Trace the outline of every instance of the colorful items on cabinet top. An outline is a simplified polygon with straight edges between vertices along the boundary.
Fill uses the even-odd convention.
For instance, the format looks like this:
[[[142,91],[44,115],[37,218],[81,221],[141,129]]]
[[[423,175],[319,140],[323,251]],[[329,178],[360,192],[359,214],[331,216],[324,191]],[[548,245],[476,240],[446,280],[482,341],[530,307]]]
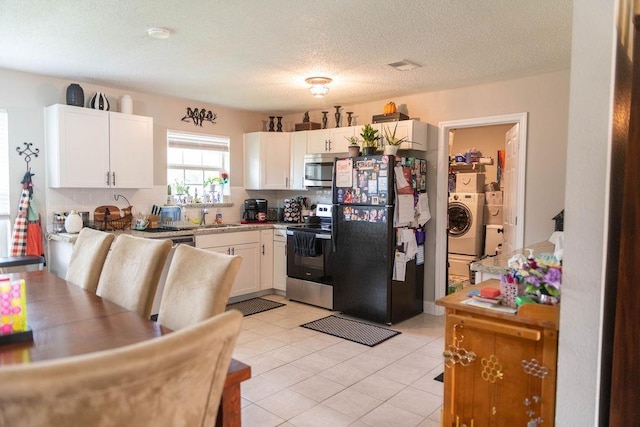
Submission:
[[[501,283],[523,287],[523,291],[516,302],[524,303],[527,302],[534,302],[553,305],[557,304],[560,300],[562,276],[562,268],[561,263],[553,254],[547,253],[542,253],[534,257],[532,249],[529,249],[529,255],[526,259],[522,254],[518,254],[510,259],[508,263],[510,269],[510,273],[501,275]]]

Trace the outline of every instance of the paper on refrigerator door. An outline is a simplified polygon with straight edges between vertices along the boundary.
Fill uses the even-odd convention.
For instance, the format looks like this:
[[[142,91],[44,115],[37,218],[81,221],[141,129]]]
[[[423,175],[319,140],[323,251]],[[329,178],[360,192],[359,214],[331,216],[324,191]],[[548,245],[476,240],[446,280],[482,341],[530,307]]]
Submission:
[[[414,205],[413,203],[414,199],[413,195],[397,195],[396,198],[395,210],[394,219],[394,227],[406,226],[410,224],[414,219]]]
[[[427,193],[420,193],[418,203],[418,211],[419,215],[418,222],[420,226],[422,226],[431,219],[431,212],[430,214],[428,195]]]
[[[417,245],[414,231],[413,229],[405,228],[400,231],[400,238],[403,245],[406,261],[412,260],[416,256],[417,250]]]
[[[405,281],[406,273],[406,266],[407,260],[405,254],[396,250],[395,255],[394,264],[393,275],[392,279],[398,281]]]

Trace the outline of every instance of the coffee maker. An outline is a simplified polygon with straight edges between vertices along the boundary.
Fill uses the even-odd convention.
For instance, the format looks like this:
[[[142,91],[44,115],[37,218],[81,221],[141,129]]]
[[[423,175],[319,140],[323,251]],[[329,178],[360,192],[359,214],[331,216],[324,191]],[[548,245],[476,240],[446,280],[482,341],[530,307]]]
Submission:
[[[267,213],[267,199],[246,199],[244,202],[244,206],[243,219],[248,222],[255,222],[266,221]]]

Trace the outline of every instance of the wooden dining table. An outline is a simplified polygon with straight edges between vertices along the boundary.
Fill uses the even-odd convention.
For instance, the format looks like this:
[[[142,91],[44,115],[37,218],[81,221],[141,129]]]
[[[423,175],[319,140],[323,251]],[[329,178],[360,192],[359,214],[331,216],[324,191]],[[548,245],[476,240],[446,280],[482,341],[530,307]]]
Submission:
[[[45,270],[0,275],[15,280],[24,279],[26,283],[27,323],[33,334],[33,340],[0,345],[0,367],[15,364],[23,364],[56,359],[120,347],[158,337],[173,331],[81,288]],[[217,426],[241,426],[240,383],[251,377],[251,367],[237,360],[232,359],[227,376],[218,413]]]

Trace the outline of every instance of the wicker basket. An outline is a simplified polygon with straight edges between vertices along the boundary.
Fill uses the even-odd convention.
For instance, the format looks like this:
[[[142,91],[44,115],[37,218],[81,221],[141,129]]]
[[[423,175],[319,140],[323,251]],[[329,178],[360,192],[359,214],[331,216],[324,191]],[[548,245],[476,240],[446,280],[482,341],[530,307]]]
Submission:
[[[132,210],[132,206],[129,206],[121,211],[116,207],[110,207],[109,214],[107,217],[103,212],[99,212],[98,209],[94,213],[94,221],[87,225],[88,227],[103,231],[113,231],[126,229],[130,227],[133,219]]]

